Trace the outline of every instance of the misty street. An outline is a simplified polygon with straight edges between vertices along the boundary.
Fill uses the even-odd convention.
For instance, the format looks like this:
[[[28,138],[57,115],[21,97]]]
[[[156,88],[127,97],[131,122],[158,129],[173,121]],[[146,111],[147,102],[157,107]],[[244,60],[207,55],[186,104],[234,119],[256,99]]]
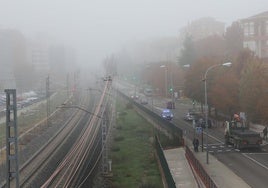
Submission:
[[[198,1],[192,0],[169,1],[159,0],[90,0],[86,1],[64,0],[38,0],[8,1],[0,0],[0,187],[105,187],[109,188],[140,187],[173,187],[268,187],[268,181],[268,4],[268,0],[227,0],[223,1],[207,0]]]

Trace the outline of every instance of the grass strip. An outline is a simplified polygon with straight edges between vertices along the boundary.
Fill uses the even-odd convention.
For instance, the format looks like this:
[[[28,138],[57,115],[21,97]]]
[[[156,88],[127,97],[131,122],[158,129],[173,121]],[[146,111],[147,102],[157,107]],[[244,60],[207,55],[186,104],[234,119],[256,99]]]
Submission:
[[[156,158],[154,154],[153,138],[154,130],[153,126],[131,108],[131,104],[126,105],[120,100],[117,104],[117,109],[118,115],[115,129],[113,130],[113,134],[114,138],[111,150],[112,166],[112,171],[113,175],[112,182],[112,187],[121,188],[135,188],[140,187],[163,188],[161,177]]]

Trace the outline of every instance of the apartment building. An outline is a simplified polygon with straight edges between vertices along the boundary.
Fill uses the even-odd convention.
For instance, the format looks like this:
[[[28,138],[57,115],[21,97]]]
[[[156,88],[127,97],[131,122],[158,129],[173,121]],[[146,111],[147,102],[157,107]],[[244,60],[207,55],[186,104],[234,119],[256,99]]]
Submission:
[[[243,46],[244,48],[248,48],[254,52],[258,57],[263,58],[268,58],[268,11],[243,19],[239,20],[241,26],[243,30],[244,35]]]

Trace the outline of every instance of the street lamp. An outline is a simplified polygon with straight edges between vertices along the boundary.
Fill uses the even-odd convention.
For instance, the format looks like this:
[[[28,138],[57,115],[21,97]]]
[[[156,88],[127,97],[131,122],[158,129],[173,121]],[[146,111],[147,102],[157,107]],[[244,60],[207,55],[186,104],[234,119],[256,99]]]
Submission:
[[[214,65],[209,67],[206,71],[204,76],[204,80],[203,80],[205,83],[205,111],[206,109],[205,114],[205,123],[206,123],[205,125],[207,134],[206,137],[206,163],[209,164],[208,151],[208,109],[207,94],[207,75],[210,70],[217,67],[222,66],[230,66],[233,64],[230,62],[226,62],[228,63],[218,64]]]
[[[167,69],[166,65],[162,65],[159,67],[164,68],[165,68],[165,94],[167,98],[168,87],[166,86],[168,85],[167,82],[168,78],[167,80]]]
[[[170,77],[169,82],[170,80],[170,88],[168,88],[168,80],[167,82],[168,78],[166,77],[168,77],[167,73],[168,74],[167,70],[168,72],[168,69],[166,65],[162,65],[159,67],[164,68],[165,68],[165,80],[166,84],[165,82],[166,88],[166,99],[168,95],[168,93],[167,95],[168,91],[171,93],[171,97],[172,101],[171,108],[174,109],[175,107],[174,94],[173,81],[173,77],[171,69],[170,72]]]

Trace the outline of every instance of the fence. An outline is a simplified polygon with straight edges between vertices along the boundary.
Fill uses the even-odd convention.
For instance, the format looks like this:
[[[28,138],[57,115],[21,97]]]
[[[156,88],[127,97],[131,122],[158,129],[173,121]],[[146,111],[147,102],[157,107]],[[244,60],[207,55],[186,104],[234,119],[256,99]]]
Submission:
[[[186,144],[185,148],[186,152],[186,154],[185,154],[187,159],[191,164],[194,168],[197,173],[202,180],[203,182],[206,186],[206,187],[211,188],[217,188],[217,186],[206,171],[202,165],[192,152]]]
[[[176,185],[169,168],[168,164],[164,155],[164,153],[161,145],[157,136],[155,136],[155,143],[156,151],[162,170],[163,173],[165,178],[165,182],[168,187],[169,188],[176,188]]]

